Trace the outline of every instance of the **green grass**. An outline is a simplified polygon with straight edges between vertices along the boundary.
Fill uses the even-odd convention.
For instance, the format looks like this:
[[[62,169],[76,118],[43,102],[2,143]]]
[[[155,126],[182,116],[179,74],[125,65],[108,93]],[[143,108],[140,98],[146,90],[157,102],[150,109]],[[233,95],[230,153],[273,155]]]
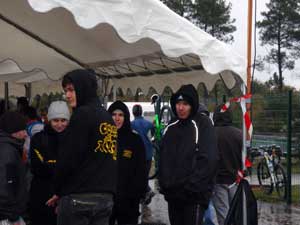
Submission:
[[[260,187],[252,187],[253,192],[257,199],[263,201],[271,203],[274,203],[285,202],[285,200],[280,199],[275,189],[272,193],[273,194],[268,195],[264,193],[263,192]],[[291,199],[292,197],[292,203],[294,203],[299,204],[300,200],[300,185],[296,185],[292,186],[292,194]]]
[[[298,158],[292,158],[292,167],[291,165],[292,174],[294,173],[298,173],[299,175],[300,171],[300,162]],[[286,171],[287,166],[286,159],[283,159],[281,162],[282,165],[285,169]]]

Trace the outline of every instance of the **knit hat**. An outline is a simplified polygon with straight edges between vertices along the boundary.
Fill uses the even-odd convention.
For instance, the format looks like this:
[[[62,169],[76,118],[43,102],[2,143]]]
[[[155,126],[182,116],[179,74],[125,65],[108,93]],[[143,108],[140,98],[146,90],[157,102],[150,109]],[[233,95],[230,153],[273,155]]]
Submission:
[[[175,103],[178,103],[180,101],[184,101],[188,103],[188,104],[192,106],[193,105],[193,101],[192,98],[186,95],[182,94],[181,94],[179,95],[178,95],[175,101]]]
[[[188,84],[186,85],[182,85],[177,92],[174,93],[171,97],[170,101],[172,110],[175,116],[177,117],[176,107],[176,103],[177,103],[180,101],[186,101],[192,108],[191,114],[190,114],[189,118],[193,117],[197,113],[199,105],[199,100],[198,96],[197,91],[193,85],[192,84]]]
[[[25,117],[21,114],[17,112],[8,112],[10,111],[6,112],[0,117],[0,130],[1,130],[9,134],[12,134],[16,132],[21,131],[26,129],[26,121]]]
[[[70,112],[66,102],[62,101],[55,101],[51,103],[48,110],[48,119],[49,121],[53,119],[62,118],[68,120],[70,120]]]

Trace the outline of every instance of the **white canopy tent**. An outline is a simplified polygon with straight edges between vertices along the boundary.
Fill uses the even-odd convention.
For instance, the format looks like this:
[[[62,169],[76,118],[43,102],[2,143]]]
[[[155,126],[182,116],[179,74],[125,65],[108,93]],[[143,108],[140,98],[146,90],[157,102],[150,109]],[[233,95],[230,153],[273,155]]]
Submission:
[[[212,89],[219,76],[210,76],[220,74],[228,87],[232,88],[237,81],[246,81],[246,64],[244,59],[237,54],[227,45],[217,40],[185,19],[179,16],[157,0],[42,0],[5,0],[0,2],[0,28],[1,32],[0,51],[0,81],[21,84],[32,82],[33,93],[60,89],[57,81],[68,71],[78,68],[91,68],[104,80],[106,95],[112,85],[125,89],[130,88],[134,93],[138,87],[147,92],[148,87],[154,87],[160,93],[166,85],[176,90],[182,84],[191,83],[196,86],[201,82],[205,84],[208,90]]]

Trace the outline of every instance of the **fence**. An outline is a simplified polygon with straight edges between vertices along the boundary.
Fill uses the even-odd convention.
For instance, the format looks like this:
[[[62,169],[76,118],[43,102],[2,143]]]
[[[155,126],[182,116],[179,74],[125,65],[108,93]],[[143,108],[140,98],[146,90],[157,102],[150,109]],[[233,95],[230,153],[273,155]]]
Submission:
[[[259,148],[261,146],[275,145],[280,147],[283,152],[283,155],[281,163],[287,175],[288,188],[287,189],[287,197],[286,199],[287,203],[295,202],[300,203],[300,121],[300,98],[299,94],[294,94],[290,91],[289,93],[277,94],[276,95],[272,94],[265,96],[253,96],[252,103],[252,120],[254,128],[254,134],[251,146]],[[263,198],[268,198],[272,200],[280,200],[275,190],[273,193],[268,196],[264,196],[260,192],[258,195]],[[257,185],[258,181],[256,177],[256,170],[254,170],[251,179],[253,185]],[[259,160],[258,158],[254,163],[254,168],[256,167]]]

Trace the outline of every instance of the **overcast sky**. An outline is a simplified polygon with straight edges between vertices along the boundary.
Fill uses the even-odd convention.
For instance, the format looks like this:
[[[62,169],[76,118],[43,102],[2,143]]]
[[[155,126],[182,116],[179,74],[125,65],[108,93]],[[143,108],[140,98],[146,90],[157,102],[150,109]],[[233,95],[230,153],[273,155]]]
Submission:
[[[246,58],[247,56],[247,27],[248,5],[248,0],[226,0],[232,3],[232,18],[235,18],[236,20],[235,26],[237,27],[237,31],[234,34],[234,38],[235,40],[233,44],[233,48],[243,56]],[[296,62],[296,68],[292,71],[284,71],[284,82],[299,89],[300,89],[300,64],[299,59],[297,64]],[[270,65],[266,63],[265,66],[265,70],[262,72],[255,71],[255,78],[256,78],[262,81],[266,81],[271,77],[274,72],[277,72],[276,67]],[[262,18],[260,13],[267,10],[265,4],[271,0],[257,0],[257,21],[261,20]],[[267,47],[260,46],[258,31],[257,29],[257,55],[265,56],[269,50]],[[253,20],[254,18],[254,7],[253,9]],[[253,4],[256,2],[253,0]]]

